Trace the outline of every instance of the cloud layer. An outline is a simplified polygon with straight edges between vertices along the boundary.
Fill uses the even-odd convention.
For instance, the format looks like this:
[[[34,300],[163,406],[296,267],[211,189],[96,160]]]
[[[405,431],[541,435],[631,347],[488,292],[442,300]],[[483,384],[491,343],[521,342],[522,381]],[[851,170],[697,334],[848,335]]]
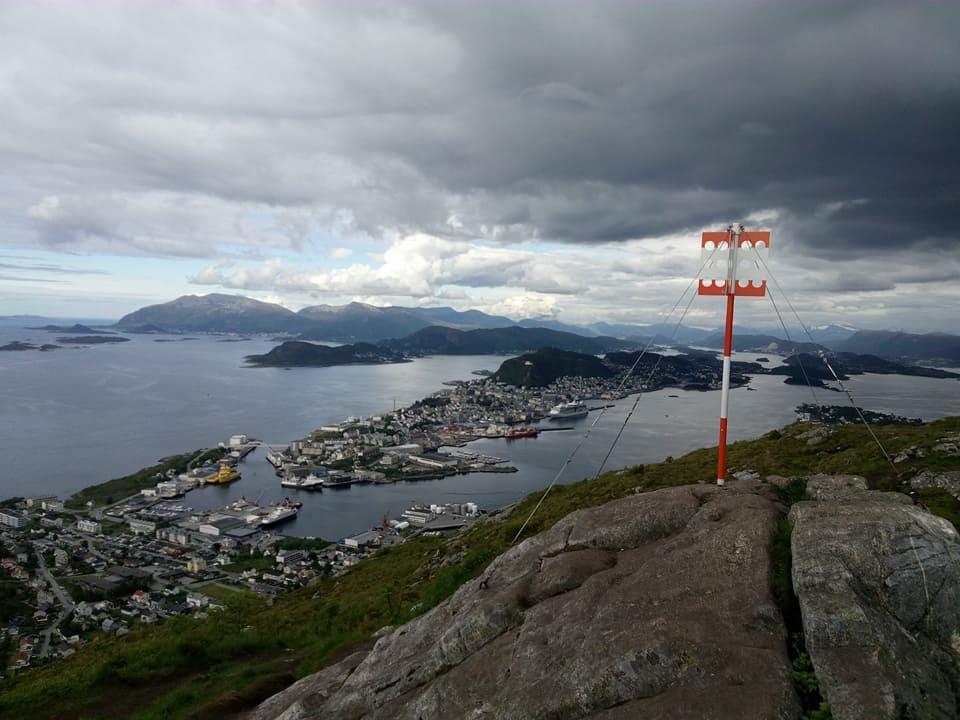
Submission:
[[[567,297],[630,296],[614,275],[656,282],[643,258],[601,256],[612,246],[668,236],[692,243],[699,228],[753,216],[767,218],[791,286],[837,297],[837,310],[855,293],[887,293],[886,306],[925,282],[943,294],[944,272],[930,269],[957,267],[960,208],[960,8],[954,4],[693,2],[661,4],[625,2],[309,2],[163,3],[98,1],[91,3],[7,2],[0,16],[0,101],[7,110],[0,132],[0,245],[97,254],[210,259],[194,282],[273,292],[423,298],[470,294],[476,288],[505,288],[521,297],[553,297],[551,307],[574,307]],[[542,248],[581,247],[575,263],[563,253],[546,260]],[[382,263],[361,255],[361,250],[383,252]],[[678,261],[674,279],[691,271]]]

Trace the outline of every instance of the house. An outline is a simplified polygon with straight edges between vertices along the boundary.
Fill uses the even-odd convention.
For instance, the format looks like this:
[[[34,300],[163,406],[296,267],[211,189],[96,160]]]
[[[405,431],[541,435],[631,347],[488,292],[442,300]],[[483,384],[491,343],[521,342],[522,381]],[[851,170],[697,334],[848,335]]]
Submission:
[[[186,599],[187,605],[192,608],[203,608],[208,606],[210,602],[210,598],[199,593],[188,593]]]
[[[50,515],[46,515],[40,518],[40,522],[41,526],[53,529],[62,529],[63,525],[63,519],[59,517]]]
[[[27,499],[25,504],[29,508],[40,508],[45,501],[52,501],[57,499],[56,496],[50,495],[46,496],[40,496]]]
[[[281,550],[277,552],[276,559],[277,563],[286,564],[292,564],[301,562],[307,559],[306,551],[300,550]]]
[[[90,602],[82,601],[77,603],[74,609],[75,616],[83,618],[92,616],[94,609]]]

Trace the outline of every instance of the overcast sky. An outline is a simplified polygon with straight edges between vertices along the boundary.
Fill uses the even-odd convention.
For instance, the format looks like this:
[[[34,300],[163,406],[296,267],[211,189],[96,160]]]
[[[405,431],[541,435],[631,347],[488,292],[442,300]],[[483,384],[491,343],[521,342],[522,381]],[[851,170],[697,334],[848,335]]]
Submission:
[[[679,294],[698,267],[699,231],[737,221],[773,230],[771,268],[811,322],[960,332],[960,7],[957,3],[849,2],[390,2],[5,2],[0,7],[0,312],[110,317],[185,293],[236,292],[292,306],[357,299],[382,304],[472,306],[517,317],[552,315],[571,321],[650,321]],[[720,315],[716,298],[696,301],[690,320],[709,325]],[[744,321],[772,321],[767,300],[740,303]]]

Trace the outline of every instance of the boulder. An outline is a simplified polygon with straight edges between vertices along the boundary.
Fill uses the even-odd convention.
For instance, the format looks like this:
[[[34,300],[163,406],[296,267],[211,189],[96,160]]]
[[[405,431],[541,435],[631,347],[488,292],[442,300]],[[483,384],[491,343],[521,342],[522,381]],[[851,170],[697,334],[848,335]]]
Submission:
[[[791,508],[794,588],[801,608],[807,649],[818,677],[821,690],[836,720],[921,718],[932,720],[957,718],[960,713],[960,540],[954,526],[916,506],[903,494],[865,491],[858,477],[810,478],[807,494],[815,500],[799,502]]]
[[[910,486],[915,489],[934,487],[942,489],[954,496],[955,498],[960,499],[960,471],[952,471],[936,472],[929,470],[924,470],[914,477],[910,482]]]
[[[770,591],[770,547],[780,516],[777,500],[765,486],[755,482],[736,482],[724,487],[692,485],[631,496],[567,516],[552,528],[502,554],[484,573],[431,611],[381,637],[369,654],[340,682],[344,669],[335,666],[314,692],[307,677],[296,692],[271,698],[257,710],[256,720],[484,718],[572,718],[770,719],[799,717],[799,709],[791,681],[784,624]]]

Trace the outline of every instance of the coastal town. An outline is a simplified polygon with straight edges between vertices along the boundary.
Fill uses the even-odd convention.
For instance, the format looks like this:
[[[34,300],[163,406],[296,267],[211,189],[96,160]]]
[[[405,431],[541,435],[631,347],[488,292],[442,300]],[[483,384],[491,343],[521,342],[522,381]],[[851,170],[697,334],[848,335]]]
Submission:
[[[337,576],[380,549],[398,545],[413,535],[456,532],[477,520],[483,513],[475,503],[415,505],[398,517],[336,542],[284,536],[249,519],[261,517],[256,505],[241,499],[216,512],[194,512],[180,502],[165,500],[131,500],[109,510],[96,520],[71,512],[55,497],[37,497],[3,505],[0,511],[0,662],[5,670],[20,671],[73,654],[82,645],[104,635],[122,636],[139,624],[153,624],[181,614],[201,619],[224,608],[225,599],[245,591],[269,598],[285,591],[312,585],[322,577]]]
[[[283,536],[283,525],[301,512],[301,501],[289,499],[264,507],[242,495],[223,508],[198,512],[189,506],[189,493],[208,485],[226,485],[242,481],[242,461],[262,443],[244,434],[235,434],[217,447],[194,456],[180,470],[141,474],[146,478],[134,494],[115,500],[76,502],[82,493],[66,501],[52,496],[9,499],[0,508],[0,635],[0,663],[5,672],[19,672],[69,655],[98,636],[126,634],[139,624],[154,624],[182,614],[202,619],[222,610],[232,594],[247,592],[267,598],[338,575],[377,552],[421,534],[449,534],[467,528],[485,512],[475,502],[413,505],[395,519],[384,517],[353,535],[335,540]],[[282,448],[266,448],[266,458],[276,470],[278,485],[291,490],[335,491],[354,484],[409,482],[471,472],[516,472],[504,459],[470,451],[467,444],[480,438],[532,438],[545,431],[569,429],[591,411],[642,389],[639,377],[561,377],[546,387],[513,387],[478,372],[475,380],[447,382],[447,387],[406,407],[323,426]],[[683,378],[680,382],[716,382],[713,376]],[[660,376],[657,386],[678,382],[674,377]]]

